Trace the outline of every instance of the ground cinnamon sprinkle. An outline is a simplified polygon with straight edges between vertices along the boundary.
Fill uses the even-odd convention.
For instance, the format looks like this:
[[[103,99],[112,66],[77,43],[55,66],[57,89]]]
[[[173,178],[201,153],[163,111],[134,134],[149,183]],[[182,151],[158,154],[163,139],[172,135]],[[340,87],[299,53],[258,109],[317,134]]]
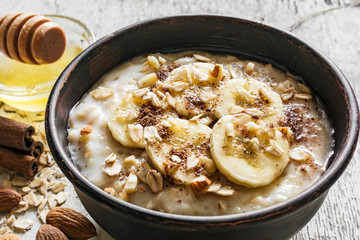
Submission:
[[[285,121],[280,123],[281,126],[285,126],[290,127],[294,134],[294,138],[296,142],[304,141],[304,142],[308,141],[307,135],[304,131],[305,127],[310,125],[313,120],[313,119],[308,118],[304,117],[304,112],[305,112],[309,111],[308,107],[302,106],[285,106],[284,111],[285,117]],[[312,132],[308,132],[309,134],[313,134]]]
[[[169,152],[169,156],[175,155],[179,157],[179,158],[183,160],[186,159],[187,159],[188,154],[186,153],[185,149],[181,149],[172,147],[171,148]]]
[[[186,101],[186,109],[200,108],[203,109],[205,108],[204,102],[198,97],[194,95],[189,95],[185,97]]]
[[[165,81],[165,80],[174,69],[178,67],[180,67],[174,64],[172,65],[161,65],[161,66],[157,72],[156,73],[158,80],[162,82]]]
[[[161,125],[157,126],[157,129],[158,133],[162,139],[166,139],[170,137],[173,133],[169,128],[170,127],[162,126],[164,125]]]
[[[145,127],[148,126],[152,126],[156,125],[160,122],[162,113],[162,109],[155,107],[152,105],[145,105],[141,107],[139,113],[139,120],[135,122]]]

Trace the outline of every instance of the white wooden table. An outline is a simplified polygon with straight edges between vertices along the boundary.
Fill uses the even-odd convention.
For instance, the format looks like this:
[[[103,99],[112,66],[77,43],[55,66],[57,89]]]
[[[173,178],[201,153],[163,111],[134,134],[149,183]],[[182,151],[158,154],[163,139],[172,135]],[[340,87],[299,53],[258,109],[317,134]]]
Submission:
[[[214,1],[204,0],[55,0],[0,0],[0,15],[11,12],[24,11],[47,14],[61,14],[76,18],[86,23],[93,31],[97,38],[101,37],[127,25],[143,20],[156,17],[183,14],[193,14],[197,13],[218,14],[238,17],[266,23],[289,31],[320,50],[331,58],[343,71],[352,85],[356,93],[360,98],[360,0],[230,0],[220,0]],[[360,179],[358,175],[360,171],[360,146],[358,146],[353,159],[346,171],[337,183],[332,187],[324,204],[314,218],[309,222],[307,226],[294,236],[292,240],[313,239],[360,239]],[[65,205],[85,212],[71,187],[68,187],[71,194],[70,198]],[[35,239],[35,235],[40,223],[35,223],[33,229],[23,235],[22,239]],[[99,228],[99,235],[96,239],[113,239]]]

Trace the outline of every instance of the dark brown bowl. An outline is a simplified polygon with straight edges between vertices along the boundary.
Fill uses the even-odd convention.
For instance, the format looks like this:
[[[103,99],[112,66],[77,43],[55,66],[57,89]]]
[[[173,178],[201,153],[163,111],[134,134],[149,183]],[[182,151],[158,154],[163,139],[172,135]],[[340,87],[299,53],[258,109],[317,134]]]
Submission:
[[[228,17],[200,15],[202,16],[180,16],[157,19],[139,23],[117,31],[97,41],[76,58],[62,73],[51,92],[46,111],[46,132],[49,145],[55,159],[61,169],[74,186],[83,205],[100,226],[116,239],[208,239],[287,239],[301,229],[315,214],[324,200],[329,189],[344,171],[352,156],[357,143],[358,131],[358,107],[353,91],[341,71],[324,55],[290,34],[275,28],[245,20]],[[300,194],[282,203],[263,209],[247,213],[221,216],[184,216],[159,212],[142,208],[113,197],[91,183],[81,174],[71,159],[68,147],[67,132],[69,112],[72,108],[91,87],[107,72],[122,63],[137,56],[155,52],[170,52],[190,49],[226,53],[270,62],[291,72],[303,76],[307,82],[319,95],[327,108],[335,130],[335,149],[325,172],[317,182]]]

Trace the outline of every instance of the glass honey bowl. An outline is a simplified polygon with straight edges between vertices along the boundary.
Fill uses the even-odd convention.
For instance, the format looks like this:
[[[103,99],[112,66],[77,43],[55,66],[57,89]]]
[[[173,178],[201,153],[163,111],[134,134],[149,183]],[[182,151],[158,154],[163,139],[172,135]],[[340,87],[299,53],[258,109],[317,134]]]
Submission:
[[[56,23],[64,30],[66,37],[66,47],[64,53],[60,59],[54,63],[39,65],[26,64],[9,58],[0,52],[0,101],[2,101],[9,105],[21,110],[31,111],[36,112],[45,110],[48,97],[53,85],[60,74],[71,61],[88,46],[96,40],[92,32],[85,24],[78,20],[70,17],[59,15],[44,15]]]

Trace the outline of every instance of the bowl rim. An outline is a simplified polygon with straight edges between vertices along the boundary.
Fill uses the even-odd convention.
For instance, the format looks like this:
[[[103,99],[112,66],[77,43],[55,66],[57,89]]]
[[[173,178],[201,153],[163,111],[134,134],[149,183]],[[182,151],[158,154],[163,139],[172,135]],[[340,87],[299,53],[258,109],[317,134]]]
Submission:
[[[196,223],[231,223],[235,222],[240,224],[259,221],[272,218],[283,214],[306,205],[327,192],[344,171],[351,159],[354,152],[358,137],[359,129],[359,111],[355,95],[348,81],[340,70],[327,56],[289,32],[273,26],[248,20],[230,16],[207,14],[187,14],[155,18],[142,21],[129,25],[103,37],[91,45],[72,61],[59,77],[52,90],[47,105],[45,119],[45,128],[50,150],[53,154],[56,161],[64,174],[77,189],[91,197],[116,209],[120,209],[132,215],[139,215],[140,212],[142,218],[149,217],[175,224],[179,222],[191,224]],[[285,201],[265,208],[244,213],[215,216],[196,216],[167,213],[154,210],[147,209],[119,199],[108,194],[85,178],[72,162],[71,157],[68,157],[64,149],[59,148],[61,145],[56,132],[55,120],[57,93],[63,87],[63,83],[69,76],[81,59],[86,58],[87,54],[100,46],[105,42],[109,41],[115,36],[123,34],[132,29],[142,27],[153,24],[159,21],[168,21],[185,18],[192,19],[200,18],[205,19],[218,19],[235,23],[245,24],[260,28],[266,31],[270,31],[287,39],[296,45],[300,45],[327,65],[332,72],[339,80],[339,87],[343,89],[348,100],[349,120],[350,120],[346,137],[346,144],[341,149],[338,156],[332,163],[319,179],[304,191]]]

